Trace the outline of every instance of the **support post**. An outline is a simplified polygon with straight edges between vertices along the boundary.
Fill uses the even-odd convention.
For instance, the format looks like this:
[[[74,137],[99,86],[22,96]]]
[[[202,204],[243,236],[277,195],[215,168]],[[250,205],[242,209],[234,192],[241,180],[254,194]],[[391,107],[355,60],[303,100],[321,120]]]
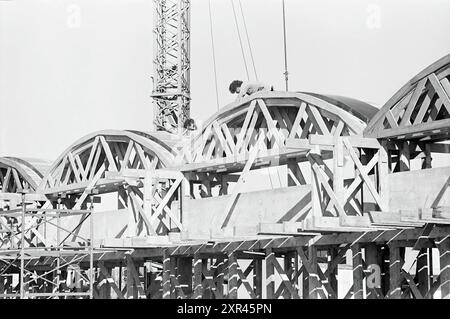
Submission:
[[[322,188],[317,176],[315,172],[311,166],[311,194],[312,216],[315,217],[321,217],[323,213],[322,211],[321,202],[321,190]],[[320,149],[317,145],[312,148],[310,153],[312,154],[316,154],[320,156]]]
[[[338,289],[338,278],[337,280],[338,272],[338,264],[334,269],[329,272],[328,279],[329,282],[331,287],[336,294],[336,298],[337,297]],[[338,253],[338,249],[335,247],[333,247],[328,250],[329,257],[328,255],[328,264],[329,262],[328,268],[331,264],[334,259],[337,258]],[[332,297],[329,293],[328,295],[328,299],[332,298]]]
[[[428,268],[428,249],[426,248],[421,248],[417,257],[417,270],[416,272],[418,284],[418,288],[422,295],[423,296],[427,293],[430,288],[430,284]]]
[[[345,207],[344,196],[345,198],[344,179],[344,151],[343,142],[341,137],[336,137],[336,143],[333,149],[333,170],[334,168],[333,177],[333,190],[341,207]]]
[[[258,258],[255,258],[253,262],[254,262],[253,281],[254,288],[255,294],[258,299],[262,299],[262,259]]]
[[[430,288],[432,277],[432,268],[431,262],[429,266],[429,261],[432,257],[431,253],[432,253],[431,247],[429,250],[426,248],[421,248],[418,255],[417,260],[417,274],[418,288],[422,295],[425,295]],[[422,169],[432,168],[431,163],[432,159],[431,154],[430,144],[426,144],[424,148],[423,147],[424,155],[422,162]]]
[[[193,288],[194,290],[193,299],[201,299],[202,297],[203,292],[202,283],[202,260],[198,255],[194,255],[194,262],[193,283]]]
[[[204,276],[206,277],[209,272],[208,267],[208,258],[204,258],[203,260],[202,258],[202,267]],[[212,297],[212,290],[210,289],[204,289],[203,294],[203,299],[211,299]]]
[[[375,289],[381,289],[381,261],[380,263],[381,252],[378,246],[374,243],[370,243],[365,246],[365,259],[366,267],[368,267],[367,271],[366,282],[366,289],[367,299],[378,299]],[[375,273],[378,272],[378,274]]]
[[[450,299],[450,237],[448,236],[439,242],[437,244],[439,250],[440,260],[440,267],[441,271],[440,276],[440,281],[441,299]]]
[[[192,257],[181,257],[177,258],[177,268],[178,272],[177,276],[179,284],[184,288],[183,290],[185,295],[188,296],[192,294],[192,261],[193,263]]]
[[[237,299],[238,297],[238,265],[236,255],[235,253],[230,253],[228,256],[228,267],[229,271],[228,276],[228,299]]]
[[[401,270],[403,265],[403,261],[401,257],[400,247],[393,245],[389,245],[390,259],[389,273],[390,277],[390,290],[389,288],[390,293],[388,297],[392,299],[400,299],[402,294],[401,283]]]
[[[318,269],[317,271],[318,266],[317,259],[317,247],[315,246],[309,246],[308,249],[308,257],[310,264],[311,271],[309,274],[309,299],[319,299],[319,295],[320,283],[318,275]]]
[[[266,294],[266,298],[269,299],[273,299],[274,297],[275,290],[274,273],[274,269],[273,260],[275,257],[274,253],[271,248],[267,248],[269,249],[266,249],[266,290],[267,288]]]
[[[171,297],[171,285],[170,281],[171,271],[171,260],[166,251],[164,251],[163,254],[163,272],[162,285],[163,293],[162,298],[165,299],[170,299]]]
[[[353,265],[353,295],[354,299],[363,299],[364,297],[363,286],[363,278],[364,274],[363,273],[362,252],[360,247],[359,244],[356,244],[351,247],[352,251],[353,259],[352,257]]]
[[[289,277],[289,272],[291,272],[293,268],[292,265],[292,252],[287,252],[284,257],[284,270],[290,282],[292,279],[290,275]],[[285,299],[289,299],[292,297],[290,292],[288,291],[290,290],[285,289],[283,293],[283,298]]]
[[[130,299],[138,299],[138,291],[137,284],[134,279],[133,276],[133,271],[136,271],[134,263],[131,256],[127,256],[126,258],[127,262],[126,264],[127,268],[127,278],[126,276],[127,284],[127,298]]]

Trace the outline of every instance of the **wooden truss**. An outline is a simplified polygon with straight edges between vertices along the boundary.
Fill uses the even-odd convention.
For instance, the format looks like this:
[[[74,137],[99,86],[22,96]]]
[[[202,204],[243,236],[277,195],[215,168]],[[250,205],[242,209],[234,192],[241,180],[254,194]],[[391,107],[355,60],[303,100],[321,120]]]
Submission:
[[[227,157],[236,157],[248,154],[256,147],[263,151],[281,151],[286,148],[288,139],[296,138],[307,139],[310,134],[317,134],[329,136],[341,136],[359,134],[363,127],[360,120],[323,100],[306,94],[290,94],[282,99],[270,98],[270,94],[260,98],[256,97],[239,105],[235,106],[234,112],[227,111],[207,122],[204,128],[194,139],[190,147],[183,153],[186,161],[191,162],[202,162]],[[263,140],[262,143],[257,143],[261,136]],[[278,98],[280,93],[276,93]]]
[[[391,98],[374,118],[370,122],[364,132],[364,135],[368,137],[405,139],[406,138],[425,138],[431,135],[435,136],[448,135],[450,124],[450,56],[446,56],[433,64],[419,74],[410,81]]]
[[[12,158],[2,157],[0,160],[0,191],[3,193],[15,193],[21,190],[26,189],[32,191],[36,191],[37,187],[43,176],[42,173],[31,164],[23,160],[16,158]]]
[[[89,135],[76,143],[60,156],[50,170],[39,187],[39,190],[49,195],[63,193],[68,193],[83,194],[83,190],[96,188],[96,186],[108,184],[111,187],[104,187],[103,192],[117,190],[120,183],[113,184],[109,183],[105,176],[105,171],[116,172],[122,172],[126,169],[145,169],[152,170],[157,168],[165,167],[172,155],[160,145],[152,141],[134,133],[121,131],[106,131]]]

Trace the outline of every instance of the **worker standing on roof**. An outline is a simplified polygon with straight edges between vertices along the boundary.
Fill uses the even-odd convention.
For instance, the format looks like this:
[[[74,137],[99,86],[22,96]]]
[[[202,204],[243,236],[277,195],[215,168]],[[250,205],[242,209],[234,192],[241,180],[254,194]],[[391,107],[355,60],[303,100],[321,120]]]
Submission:
[[[233,94],[238,94],[237,101],[245,97],[253,94],[259,92],[264,92],[273,91],[273,86],[270,86],[260,82],[245,82],[238,80],[234,80],[230,85],[229,87],[229,91]]]

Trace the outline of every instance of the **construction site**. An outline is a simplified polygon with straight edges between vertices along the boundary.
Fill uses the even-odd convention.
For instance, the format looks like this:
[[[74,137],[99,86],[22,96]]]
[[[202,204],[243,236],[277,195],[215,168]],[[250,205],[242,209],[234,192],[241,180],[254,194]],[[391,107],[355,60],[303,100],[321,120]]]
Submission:
[[[97,131],[79,138],[52,162],[7,156],[0,157],[0,299],[242,299],[450,299],[450,54],[434,61],[405,84],[380,108],[354,98],[288,90],[286,65],[286,90],[269,90],[254,93],[221,108],[200,126],[185,127],[190,117],[190,0],[154,0],[153,125],[146,131],[112,129]],[[278,187],[250,188],[257,174],[275,175],[280,179]]]

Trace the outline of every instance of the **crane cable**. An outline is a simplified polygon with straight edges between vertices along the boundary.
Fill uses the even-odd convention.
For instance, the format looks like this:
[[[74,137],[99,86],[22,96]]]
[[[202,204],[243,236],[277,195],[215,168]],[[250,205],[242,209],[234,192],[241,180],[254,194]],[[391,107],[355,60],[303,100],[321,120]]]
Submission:
[[[244,29],[245,31],[247,42],[249,48],[250,56],[256,80],[258,81],[258,77],[254,60],[252,48],[250,40],[244,14],[242,5],[241,0],[239,0],[238,3],[239,3],[240,11],[242,16]]]
[[[245,57],[244,49],[243,47],[242,40],[240,32],[238,23],[237,18],[236,12],[233,0],[230,0],[232,6],[236,28],[238,36],[241,49],[241,51],[245,68],[246,72],[247,78],[248,81],[250,79],[247,64]]]
[[[287,92],[288,90],[288,68],[287,49],[287,44],[286,29],[286,25],[285,6],[285,0],[282,0],[282,14],[283,26],[284,46],[284,58],[285,70],[284,74],[285,78],[285,88]]]
[[[213,66],[214,71],[215,87],[217,110],[219,110],[219,102],[218,89],[217,72],[216,65],[215,50],[214,41],[213,28],[212,15],[211,4],[211,0],[209,0],[208,3],[209,10],[210,30],[211,44],[212,48]]]

